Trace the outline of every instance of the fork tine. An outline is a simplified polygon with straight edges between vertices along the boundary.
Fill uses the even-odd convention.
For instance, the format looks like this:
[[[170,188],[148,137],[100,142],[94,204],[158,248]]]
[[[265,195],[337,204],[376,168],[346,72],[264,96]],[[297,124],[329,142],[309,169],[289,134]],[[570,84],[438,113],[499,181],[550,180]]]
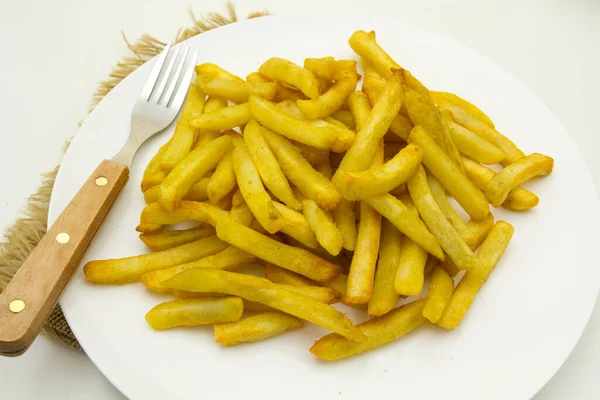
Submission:
[[[174,93],[171,98],[169,104],[168,102],[167,107],[178,109],[183,102],[187,92],[188,88],[188,84],[191,80],[194,72],[194,68],[197,62],[198,50],[194,50],[187,66],[178,86],[174,89]],[[185,58],[182,67],[187,60]]]
[[[171,99],[175,89],[179,83],[180,76],[184,66],[186,65],[187,57],[189,53],[189,47],[186,47],[184,52],[177,66],[175,71],[173,72],[167,88],[163,94],[161,103],[167,106]]]
[[[158,57],[154,66],[151,71],[143,88],[140,94],[140,98],[142,98],[146,102],[150,97],[157,82],[158,78],[168,54],[171,47],[172,42],[168,42],[164,49]]]
[[[154,102],[159,103],[164,96],[163,95],[164,90],[171,76],[173,68],[177,60],[181,47],[182,46],[178,46],[175,51],[173,57],[167,57],[168,61],[166,67],[163,67],[157,79],[157,84],[149,100],[150,102],[154,98]]]

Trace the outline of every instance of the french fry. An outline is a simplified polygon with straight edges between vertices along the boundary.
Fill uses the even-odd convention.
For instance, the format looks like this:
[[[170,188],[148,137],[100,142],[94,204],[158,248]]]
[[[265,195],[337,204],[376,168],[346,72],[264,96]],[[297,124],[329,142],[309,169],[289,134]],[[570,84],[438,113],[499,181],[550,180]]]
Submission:
[[[297,273],[319,282],[326,281],[334,278],[342,271],[339,266],[322,259],[303,249],[292,247],[276,241],[264,235],[242,225],[234,221],[226,215],[218,220],[216,229],[218,237],[222,240],[268,262]]]
[[[142,212],[140,219],[142,223],[147,224],[174,225],[181,222],[188,221],[196,221],[213,226],[215,226],[217,218],[223,214],[227,215],[227,212],[205,202],[186,201],[182,201],[174,212],[169,212],[165,210],[157,203],[153,203],[145,207]]]
[[[399,152],[389,161],[380,167],[374,168],[359,172],[342,171],[339,175],[340,189],[340,193],[345,199],[352,200],[357,200],[387,193],[401,184],[407,182],[410,177],[414,174],[421,162],[422,156],[420,148],[414,144],[410,144]]]
[[[304,327],[303,322],[298,319],[283,313],[277,312],[265,312],[260,314],[241,319],[239,321],[215,324],[214,329],[215,339],[217,343],[226,346],[234,346],[244,343],[260,341],[269,339],[288,331],[300,329]]]
[[[479,264],[479,268],[471,271],[467,271],[455,289],[449,304],[441,318],[437,321],[437,325],[447,329],[453,329],[459,326],[464,316],[471,306],[477,294],[483,285],[487,280],[505,251],[514,232],[514,228],[509,223],[502,221],[498,221],[490,232],[488,236],[482,244],[477,255]]]
[[[365,94],[359,91],[354,91],[356,92],[351,93],[347,101],[349,107],[356,125],[356,129],[360,131],[366,122],[372,109],[369,100]]]
[[[397,69],[401,68],[399,64],[394,61],[379,45],[376,41],[375,38],[370,36],[366,31],[358,30],[352,34],[348,42],[351,48],[372,67],[374,68],[377,73],[386,79],[391,79],[392,75],[392,69]]]
[[[279,284],[280,287],[292,293],[304,296],[318,302],[326,304],[335,304],[341,300],[341,293],[336,290],[332,288],[319,286],[301,286],[286,284]]]
[[[221,200],[235,189],[237,185],[236,177],[233,166],[233,161],[231,153],[226,153],[217,165],[215,171],[211,177],[206,189],[208,198],[212,202],[218,202]]]
[[[343,240],[342,235],[334,223],[330,214],[324,211],[312,200],[308,199],[302,201],[302,208],[303,214],[307,221],[312,231],[315,233],[318,243],[332,255],[338,255],[342,248]]]
[[[527,210],[535,207],[539,204],[539,200],[538,196],[526,189],[520,186],[512,189],[508,194],[502,205],[504,207],[511,210],[520,211]],[[489,182],[495,175],[494,171],[468,158],[463,158],[464,164],[469,178],[480,190],[485,191]]]
[[[356,125],[351,111],[349,110],[338,110],[331,115],[331,117],[342,123],[347,127],[350,129],[354,130],[356,129]]]
[[[498,207],[503,204],[510,192],[529,180],[536,177],[549,175],[552,171],[554,166],[554,161],[551,157],[538,153],[532,153],[507,166],[501,171],[496,174],[488,183],[485,193],[486,197],[494,207]]]
[[[350,339],[364,342],[366,338],[362,333],[346,316],[331,306],[317,302],[304,296],[292,293],[271,282],[264,278],[212,269],[189,269],[175,276],[167,282],[166,286],[176,289],[197,292],[219,292],[240,297],[247,300],[263,304],[300,318],[307,320]]]
[[[272,80],[264,76],[263,75],[256,71],[251,73],[246,76],[246,81],[249,82],[260,82],[264,83],[269,82],[273,82]]]
[[[472,244],[470,245],[472,250],[474,250],[478,248],[494,226],[494,217],[491,212],[485,220],[475,221],[471,220],[467,222],[467,226],[470,231],[472,236],[474,239]]]
[[[406,110],[406,106],[403,102],[400,109],[399,114],[395,116],[390,125],[389,130],[397,136],[407,142],[411,130],[414,126],[408,117],[408,111]],[[377,101],[381,92],[385,86],[385,82],[382,80],[369,75],[365,76],[362,88],[363,92],[368,96],[369,103],[374,105]]]
[[[191,126],[199,129],[217,131],[235,128],[236,127],[247,124],[251,117],[249,102],[241,104],[235,105],[218,109],[210,112],[206,112],[198,117],[190,119],[189,123]]]
[[[444,187],[473,219],[480,220],[486,217],[489,212],[489,204],[483,193],[467,177],[460,169],[449,157],[435,142],[422,127],[417,126],[411,131],[410,140],[422,149],[423,163],[428,169],[440,182]]]
[[[196,86],[203,92],[211,96],[216,96],[230,100],[236,103],[243,103],[247,102],[250,95],[256,95],[269,100],[274,100],[277,93],[277,84],[273,82],[262,83],[254,82],[237,81],[222,79],[205,75],[199,75],[196,80]]]
[[[258,172],[253,162],[247,147],[244,145],[237,148],[233,151],[233,164],[239,187],[246,202],[261,225],[268,232],[273,234],[280,230],[282,225],[282,219],[281,215],[274,206],[262,183]]]
[[[291,209],[284,205],[277,202],[272,202],[281,215],[283,220],[282,223],[281,232],[295,239],[308,248],[317,248],[319,244],[315,235],[304,215]]]
[[[358,342],[347,339],[338,334],[330,334],[323,337],[316,341],[310,350],[315,356],[325,360],[332,361],[346,358],[369,351],[396,340],[427,322],[421,313],[425,303],[425,299],[421,299],[395,309],[380,317],[374,318],[358,325],[359,328],[368,339],[362,342]]]
[[[329,56],[330,57],[316,58],[306,58],[304,61],[304,68],[311,73],[317,78],[336,81],[337,80],[342,79],[343,70],[342,67],[333,57]]]
[[[437,238],[429,231],[427,227],[419,217],[419,215],[410,210],[403,202],[389,194],[371,197],[365,200],[368,204],[380,213],[384,217],[394,224],[398,230],[421,246],[428,252],[441,260],[445,259],[443,251]]]
[[[275,103],[275,107],[279,110],[290,116],[302,121],[308,121],[308,118],[305,116],[297,105],[297,103],[293,101],[281,101],[283,102]]]
[[[312,167],[309,162],[305,159],[297,148],[286,138],[264,128],[261,132],[273,151],[286,177],[308,198],[312,199],[323,209],[329,211],[335,209],[340,202],[341,198],[334,185],[326,178]]]
[[[160,224],[141,223],[136,227],[136,231],[142,233],[156,233],[161,231],[164,227],[164,226]]]
[[[274,82],[276,85],[276,93],[274,101],[276,102],[287,101],[285,100],[293,101],[306,99],[306,96],[299,91],[285,86],[278,82]],[[272,80],[262,75],[258,72],[253,72],[246,77],[247,82],[273,82]]]
[[[484,164],[497,164],[503,161],[505,157],[504,152],[499,148],[493,144],[459,124],[455,123],[451,118],[446,118],[446,123],[448,124],[450,135],[460,154],[464,155]]]
[[[454,283],[451,277],[443,268],[438,267],[434,269],[425,306],[423,310],[423,316],[433,323],[436,323],[441,318],[451,299],[454,289]]]
[[[220,130],[200,129],[196,129],[196,141],[194,145],[194,148],[202,147],[207,143],[221,135]],[[209,96],[206,101],[204,108],[204,113],[209,113],[228,107],[228,102],[226,99],[214,96]]]
[[[162,269],[196,260],[218,252],[227,247],[227,244],[220,240],[215,236],[209,236],[199,240],[166,250],[135,256],[117,259],[97,260],[87,262],[84,266],[84,273],[89,281],[96,283],[111,284],[123,284],[138,281],[142,274],[156,270]]]
[[[256,96],[250,96],[249,104],[251,113],[254,118],[264,126],[293,140],[320,149],[330,149],[338,137],[338,129],[323,121],[315,121],[318,123],[312,123],[297,119],[280,110],[272,103]]]
[[[387,131],[391,122],[398,112],[402,101],[402,88],[401,71],[397,71],[393,76],[386,84],[385,88],[364,124],[358,132],[352,145],[346,153],[332,181],[338,190],[342,190],[343,185],[340,181],[340,171],[362,171],[368,168],[372,161],[377,151],[380,142]]]
[[[282,284],[297,286],[314,286],[315,282],[303,276],[283,268],[281,268],[271,264],[267,264],[265,268],[265,277],[269,280],[275,283]]]
[[[346,151],[352,144],[355,138],[354,132],[349,129],[342,123],[331,117],[326,117],[325,120],[326,123],[334,127],[337,131],[338,135],[331,147],[331,151],[337,153],[342,153]],[[314,120],[309,123],[314,124],[320,124],[320,120]]]
[[[444,105],[442,108],[450,111],[454,121],[480,136],[496,146],[504,152],[505,156],[503,163],[510,164],[518,160],[524,156],[524,153],[508,138],[484,122],[471,116],[470,114],[461,108],[455,105]]]
[[[203,268],[226,269],[234,268],[255,261],[256,257],[249,254],[233,246],[227,246],[221,251],[217,253],[209,255],[195,261],[183,263],[178,265],[145,273],[140,278],[141,282],[148,288],[156,292],[160,292],[165,290],[163,283],[170,278],[187,269],[196,268]]]
[[[208,199],[207,188],[210,181],[210,177],[204,177],[199,180],[191,187],[189,191],[183,198],[183,200],[196,201],[203,201]],[[158,201],[160,190],[160,185],[152,187],[144,192],[144,199],[147,205]]]
[[[464,99],[455,94],[447,92],[431,91],[430,94],[433,100],[439,107],[443,107],[446,105],[453,104],[461,108],[467,112],[473,117],[478,119],[487,124],[494,129],[494,125],[491,119],[482,111],[478,107]]]
[[[426,226],[438,240],[440,245],[456,265],[460,269],[472,269],[477,267],[475,257],[472,251],[454,227],[443,214],[435,200],[428,185],[426,173],[422,165],[407,183],[409,192]]]
[[[170,141],[160,147],[158,151],[152,158],[148,164],[143,174],[141,185],[142,192],[145,192],[155,186],[159,185],[163,181],[167,174],[162,170],[160,169],[160,165],[162,158],[166,152],[169,146]]]
[[[139,235],[141,241],[153,251],[159,251],[169,249],[175,247],[201,239],[215,234],[214,228],[209,226],[200,226],[184,230],[171,230],[154,233],[144,233]]]
[[[243,303],[241,299],[237,297],[222,297],[218,298],[211,298],[180,300],[175,300],[162,303],[151,309],[145,316],[146,321],[154,330],[161,330],[184,326],[188,327],[211,324],[221,323],[238,320],[242,317],[243,311]]]
[[[345,103],[348,96],[355,90],[358,79],[356,71],[344,70],[340,78],[326,92],[315,99],[307,100],[298,100],[297,105],[304,115],[309,119],[318,119],[328,117],[341,108]]]
[[[262,134],[263,128],[255,120],[251,120],[246,126],[244,133],[244,139],[252,159],[261,178],[265,186],[278,198],[284,203],[295,210],[300,210],[302,207],[301,203],[295,198],[287,179],[280,166],[268,143]]]
[[[396,307],[399,297],[395,289],[395,279],[397,274],[398,262],[402,252],[402,240],[403,236],[388,220],[382,222],[378,261],[371,299],[368,304],[368,314],[371,316],[380,316],[387,313]]]
[[[315,76],[305,69],[285,59],[275,57],[268,60],[259,67],[259,72],[263,75],[275,81],[283,82],[300,90],[305,95],[311,99],[316,99],[319,95],[319,83],[315,77]]]
[[[354,251],[356,244],[357,235],[356,216],[354,211],[355,203],[344,199],[342,199],[337,208],[333,212],[333,219],[335,224],[342,236],[342,247],[349,251]]]
[[[400,255],[397,261],[397,268],[394,283],[394,287],[397,294],[405,296],[413,296],[418,295],[422,292],[424,281],[424,271],[428,258],[428,254],[424,249],[409,238],[405,237],[403,240]]]
[[[181,200],[196,182],[216,166],[220,160],[232,147],[232,140],[227,136],[222,136],[208,143],[203,147],[196,149],[190,153],[172,170],[169,173],[160,186],[160,191],[158,201],[163,208],[168,211],[174,211]]]
[[[222,79],[230,80],[232,81],[243,82],[243,79],[222,68],[215,64],[211,63],[204,63],[195,66],[195,72],[197,76],[203,75],[215,77]]]

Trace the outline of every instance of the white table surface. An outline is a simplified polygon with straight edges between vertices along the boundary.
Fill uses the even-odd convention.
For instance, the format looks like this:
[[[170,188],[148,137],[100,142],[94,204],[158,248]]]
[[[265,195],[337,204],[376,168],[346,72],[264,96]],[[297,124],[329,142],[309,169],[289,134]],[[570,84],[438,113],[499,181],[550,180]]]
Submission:
[[[0,66],[0,105],[3,127],[0,134],[0,174],[3,188],[0,200],[0,228],[5,228],[20,214],[27,196],[38,187],[40,173],[49,170],[59,162],[64,141],[76,133],[79,121],[85,116],[91,95],[98,81],[109,73],[111,67],[126,50],[121,34],[121,30],[131,39],[146,31],[166,40],[171,38],[179,27],[189,22],[188,7],[198,12],[223,10],[223,0],[129,0],[80,1],[76,0],[23,0],[3,3],[0,15],[0,36],[5,38]],[[600,158],[596,155],[600,145],[600,119],[596,116],[599,107],[600,77],[600,3],[596,0],[363,0],[327,1],[323,0],[238,0],[236,4],[241,16],[263,8],[278,14],[312,11],[340,10],[376,14],[419,26],[457,40],[495,61],[522,81],[556,114],[578,146],[594,178],[596,186],[600,188]],[[24,356],[14,359],[0,358],[0,380],[2,399],[119,399],[124,398],[82,353],[41,336]],[[597,305],[589,324],[575,350],[557,374],[536,396],[536,400],[581,399],[600,399],[600,309]]]

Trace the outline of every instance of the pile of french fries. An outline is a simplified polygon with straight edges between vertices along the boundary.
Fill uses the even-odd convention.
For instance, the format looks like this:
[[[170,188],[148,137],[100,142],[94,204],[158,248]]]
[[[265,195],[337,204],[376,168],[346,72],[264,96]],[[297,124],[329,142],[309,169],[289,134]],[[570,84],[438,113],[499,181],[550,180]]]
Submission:
[[[529,210],[539,204],[538,196],[520,185],[529,180],[552,173],[554,159],[538,153],[526,154],[495,128],[491,119],[476,106],[452,93],[431,91],[379,47],[374,32],[356,31],[348,42],[360,59],[365,76],[358,76],[357,61],[307,57],[302,67],[282,58],[270,58],[244,80],[209,62],[196,67],[197,81],[191,85],[172,139],[162,146],[146,168],[141,185],[147,206],[142,210],[138,229],[142,241],[154,252],[122,259],[90,261],[83,267],[88,280],[101,284],[121,284],[141,281],[149,290],[173,295],[175,299],[158,305],[147,313],[146,322],[156,330],[212,324],[216,341],[225,346],[263,340],[303,327],[306,320],[333,332],[316,341],[310,351],[320,359],[335,360],[363,353],[397,339],[426,323],[450,330],[457,328],[510,242],[514,228],[506,221],[495,221],[488,205],[519,211]],[[340,302],[367,312],[371,319],[358,325],[331,305]],[[449,200],[449,196],[467,213],[469,220],[464,221]],[[196,221],[197,227],[176,230],[172,228],[184,221]],[[258,275],[243,272],[249,265],[262,272]],[[423,288],[428,274],[432,274],[428,291]]]

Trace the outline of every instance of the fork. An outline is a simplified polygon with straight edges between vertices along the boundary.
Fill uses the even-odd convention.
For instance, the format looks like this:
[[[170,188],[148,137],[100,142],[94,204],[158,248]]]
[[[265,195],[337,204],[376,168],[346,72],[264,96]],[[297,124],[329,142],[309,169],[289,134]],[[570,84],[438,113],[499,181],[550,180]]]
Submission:
[[[180,45],[172,50],[169,42],[158,57],[133,107],[130,134],[125,144],[113,158],[103,160],[83,185],[32,252],[0,295],[0,354],[8,356],[18,356],[26,351],[37,336],[44,322],[50,313],[111,207],[129,178],[129,168],[140,146],[149,138],[169,126],[178,114],[187,92],[193,73],[198,53]]]

